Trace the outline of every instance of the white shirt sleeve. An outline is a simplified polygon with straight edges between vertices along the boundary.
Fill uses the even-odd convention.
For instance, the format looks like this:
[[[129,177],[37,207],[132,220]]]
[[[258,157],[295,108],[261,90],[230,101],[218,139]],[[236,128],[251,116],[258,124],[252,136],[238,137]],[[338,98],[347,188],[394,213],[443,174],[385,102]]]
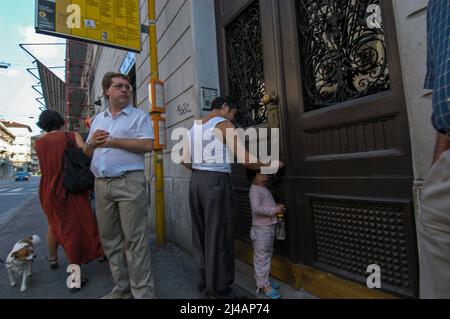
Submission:
[[[152,124],[150,118],[150,114],[146,113],[144,113],[139,120],[137,130],[137,139],[154,139],[154,132]]]

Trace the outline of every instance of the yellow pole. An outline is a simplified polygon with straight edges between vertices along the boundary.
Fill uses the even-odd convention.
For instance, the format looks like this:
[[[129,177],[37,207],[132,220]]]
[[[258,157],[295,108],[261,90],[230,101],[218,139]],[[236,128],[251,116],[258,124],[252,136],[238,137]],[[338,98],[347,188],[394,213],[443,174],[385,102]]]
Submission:
[[[159,246],[164,245],[166,240],[165,235],[165,213],[164,190],[164,175],[162,150],[154,150],[154,161],[155,183],[155,197],[156,219],[156,244]],[[159,80],[158,60],[157,53],[156,22],[155,0],[148,0],[149,35],[150,68],[151,80]],[[152,119],[156,118],[158,114],[151,113]],[[159,132],[155,129],[155,133]]]
[[[151,79],[159,80],[159,70],[157,52],[156,24],[156,17],[155,0],[148,0],[148,5],[149,27],[149,40],[150,64],[151,70],[150,68]]]

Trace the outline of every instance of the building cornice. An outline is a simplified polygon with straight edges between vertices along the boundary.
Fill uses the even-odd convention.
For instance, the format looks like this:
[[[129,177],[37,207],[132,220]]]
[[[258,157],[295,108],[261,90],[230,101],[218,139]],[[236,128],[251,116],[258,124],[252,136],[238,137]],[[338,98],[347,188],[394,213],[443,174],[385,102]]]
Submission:
[[[3,123],[3,121],[1,121],[0,124],[0,138],[11,144],[15,140],[15,136]]]

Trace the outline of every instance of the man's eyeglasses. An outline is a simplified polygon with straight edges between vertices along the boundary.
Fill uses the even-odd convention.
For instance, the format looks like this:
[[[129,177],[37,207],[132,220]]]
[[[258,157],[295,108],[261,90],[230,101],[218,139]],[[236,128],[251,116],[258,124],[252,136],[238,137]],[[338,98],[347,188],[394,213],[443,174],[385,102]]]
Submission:
[[[111,86],[115,88],[120,90],[124,88],[128,91],[132,91],[133,87],[133,86],[129,84],[119,83],[113,83]]]

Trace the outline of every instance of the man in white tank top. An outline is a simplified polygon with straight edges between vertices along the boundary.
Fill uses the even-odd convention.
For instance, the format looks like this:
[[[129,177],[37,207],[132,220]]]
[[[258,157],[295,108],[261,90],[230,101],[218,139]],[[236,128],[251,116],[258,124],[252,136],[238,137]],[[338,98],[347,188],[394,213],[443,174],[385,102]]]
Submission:
[[[239,140],[235,138],[232,150],[227,145],[232,145],[226,139],[226,131],[236,129],[232,122],[237,112],[237,107],[229,97],[219,97],[213,101],[211,113],[196,122],[190,131],[190,161],[184,161],[183,165],[192,170],[190,185],[190,209],[192,224],[193,253],[197,274],[198,288],[205,298],[237,298],[230,287],[234,281],[234,256],[232,214],[233,206],[233,192],[231,180],[231,160],[237,152]],[[248,168],[259,171],[261,167],[269,166],[258,161],[245,151],[243,165]],[[215,153],[208,151],[211,141],[215,141]],[[283,165],[280,161],[279,166]]]

